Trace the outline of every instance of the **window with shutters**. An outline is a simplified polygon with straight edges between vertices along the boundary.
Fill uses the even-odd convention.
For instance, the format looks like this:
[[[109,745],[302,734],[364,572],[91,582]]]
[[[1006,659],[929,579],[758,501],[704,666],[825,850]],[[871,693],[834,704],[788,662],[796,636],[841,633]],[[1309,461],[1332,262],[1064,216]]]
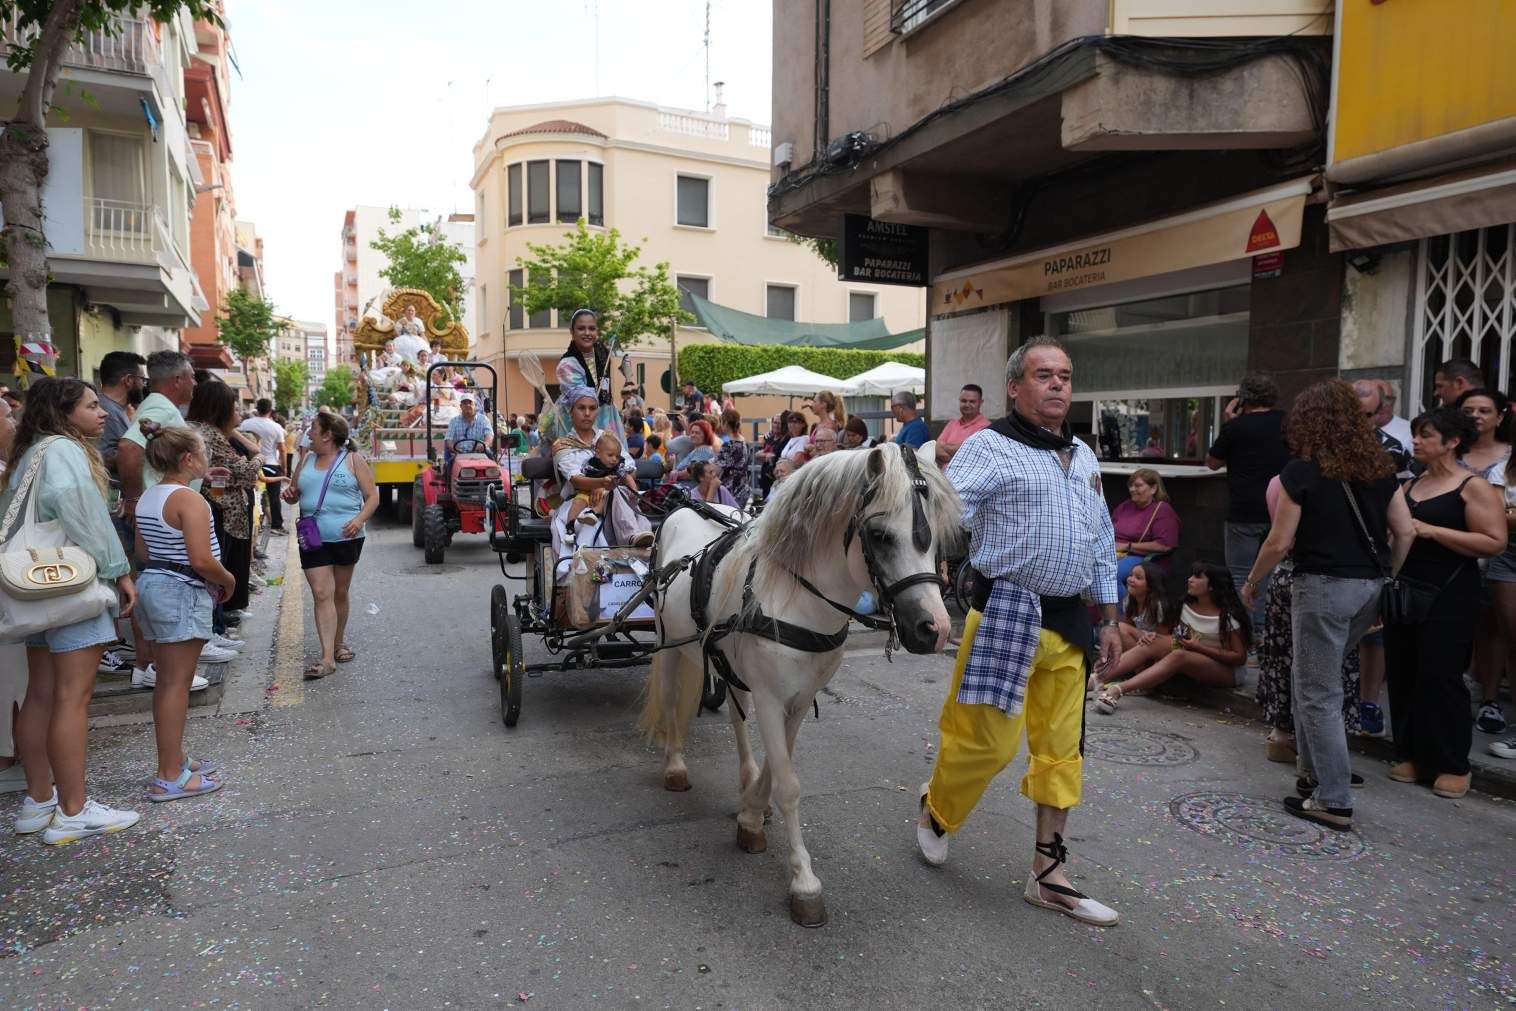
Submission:
[[[555,163],[557,190],[557,220],[561,223],[576,223],[582,213],[582,199],[581,162],[577,160],[560,160]]]
[[[544,161],[527,162],[527,223],[548,223],[550,219],[550,162]]]
[[[866,58],[888,45],[894,38],[891,28],[891,0],[865,0],[862,6],[863,22],[863,56]]]
[[[773,319],[788,320],[792,321],[796,319],[796,299],[797,289],[793,286],[788,285],[768,284],[766,288],[766,317]]]
[[[689,296],[693,295],[709,300],[710,281],[709,277],[703,277],[687,275],[677,275],[676,284],[679,290],[681,308],[693,315],[695,311],[694,304]]]
[[[522,165],[518,163],[509,166],[507,170],[508,182],[508,207],[507,226],[516,226],[523,223]]]
[[[587,168],[586,200],[587,204],[587,222],[591,225],[604,225],[604,167],[601,163],[589,162]]]
[[[707,228],[711,227],[709,178],[681,175],[677,175],[677,198],[676,219],[677,224],[688,227]]]
[[[849,322],[856,322],[872,320],[877,317],[877,294],[869,292],[850,292],[848,298]]]
[[[508,272],[507,281],[510,292],[509,297],[509,314],[508,325],[511,330],[524,329],[524,308],[519,290],[524,286],[524,270],[516,269]]]

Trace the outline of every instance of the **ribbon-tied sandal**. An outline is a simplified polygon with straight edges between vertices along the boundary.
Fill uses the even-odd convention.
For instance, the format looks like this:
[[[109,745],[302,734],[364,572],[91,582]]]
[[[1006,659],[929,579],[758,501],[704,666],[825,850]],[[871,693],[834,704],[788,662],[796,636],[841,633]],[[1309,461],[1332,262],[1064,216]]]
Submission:
[[[1082,922],[1100,926],[1114,926],[1119,919],[1117,912],[1071,887],[1045,881],[1050,874],[1066,862],[1068,853],[1060,834],[1055,833],[1052,843],[1037,842],[1034,847],[1038,853],[1053,860],[1052,864],[1040,873],[1035,873],[1028,878],[1024,895],[1025,900],[1032,905],[1060,912]],[[1042,889],[1078,901],[1072,906],[1060,901],[1043,899]]]
[[[223,782],[203,773],[193,772],[186,766],[175,780],[170,781],[154,777],[152,783],[160,792],[150,789],[148,795],[152,802],[166,802],[189,798],[217,791],[223,786]],[[186,789],[187,783],[196,776],[200,776],[200,786],[194,789]]]

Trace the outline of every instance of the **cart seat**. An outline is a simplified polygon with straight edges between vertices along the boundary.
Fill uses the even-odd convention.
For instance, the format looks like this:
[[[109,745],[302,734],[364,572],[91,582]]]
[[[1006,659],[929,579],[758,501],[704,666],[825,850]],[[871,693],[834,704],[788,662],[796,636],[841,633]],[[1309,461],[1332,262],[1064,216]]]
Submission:
[[[534,481],[550,479],[553,475],[553,463],[552,458],[538,455],[532,455],[523,459],[520,468],[520,473],[523,478]]]
[[[518,522],[517,529],[517,541],[545,544],[551,543],[551,520],[534,516],[528,518],[523,515]]]

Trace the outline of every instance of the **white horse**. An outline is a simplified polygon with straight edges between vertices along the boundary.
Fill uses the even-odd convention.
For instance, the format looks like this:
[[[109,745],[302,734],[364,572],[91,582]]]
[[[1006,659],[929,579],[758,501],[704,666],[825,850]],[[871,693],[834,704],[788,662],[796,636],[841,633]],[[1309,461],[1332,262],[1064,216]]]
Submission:
[[[657,601],[659,643],[670,645],[655,655],[639,727],[664,747],[664,787],[675,792],[690,789],[682,745],[703,691],[708,650],[715,670],[726,664],[748,690],[730,684],[730,713],[739,759],[738,845],[750,854],[766,850],[764,826],[772,788],[789,840],[791,918],[805,926],[822,926],[828,915],[803,841],[798,806],[801,788],[792,763],[796,735],[818,692],[832,678],[842,659],[850,609],[864,591],[874,592],[905,649],[922,654],[941,650],[950,629],[937,575],[939,549],[950,549],[960,536],[961,504],[931,458],[891,444],[865,451],[835,452],[805,465],[783,484],[757,519],[738,533],[689,509],[673,513],[660,531],[656,551],[659,568],[700,552],[726,535],[734,541],[705,586],[697,584],[698,565],[683,571],[670,582]],[[760,771],[750,745],[743,713],[753,715],[764,745],[765,763]],[[692,611],[692,595],[704,621]]]

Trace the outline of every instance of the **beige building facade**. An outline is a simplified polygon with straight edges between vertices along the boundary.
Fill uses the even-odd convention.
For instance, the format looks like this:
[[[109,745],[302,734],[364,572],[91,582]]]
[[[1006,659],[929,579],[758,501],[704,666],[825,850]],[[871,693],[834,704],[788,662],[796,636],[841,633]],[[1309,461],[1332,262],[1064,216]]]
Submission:
[[[926,303],[921,289],[840,282],[830,264],[767,226],[770,134],[766,127],[727,117],[721,103],[708,115],[619,98],[603,99],[495,109],[474,153],[476,252],[475,306],[479,323],[474,355],[501,368],[505,407],[521,414],[539,406],[517,363],[524,356],[537,356],[550,384],[568,333],[553,312],[530,318],[510,300],[511,285],[530,283],[517,261],[532,256],[527,245],[556,243],[582,217],[592,230],[617,228],[624,241],[642,246],[641,264],[667,263],[670,275],[681,287],[719,304],[754,314],[823,324],[882,317],[891,333],[922,327]],[[670,364],[669,340],[646,341],[631,354],[634,376],[651,403],[668,404],[661,382]],[[703,327],[681,326],[677,345],[713,340]]]

